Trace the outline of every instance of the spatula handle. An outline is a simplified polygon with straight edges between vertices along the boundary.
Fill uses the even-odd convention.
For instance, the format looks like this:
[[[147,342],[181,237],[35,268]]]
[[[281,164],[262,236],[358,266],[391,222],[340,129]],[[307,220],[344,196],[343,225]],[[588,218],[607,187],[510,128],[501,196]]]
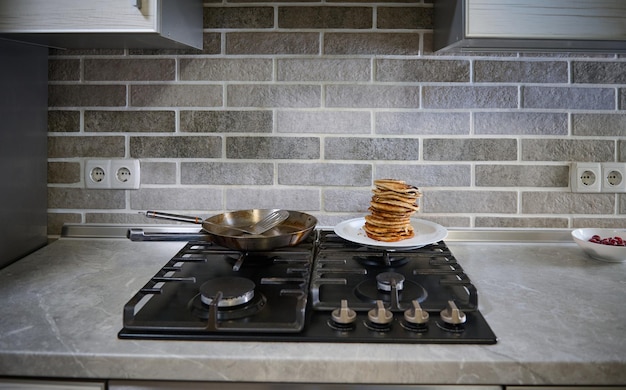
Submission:
[[[198,224],[202,224],[203,220],[202,218],[198,217],[181,215],[161,212],[157,211],[145,211],[145,217],[171,220],[182,222],[186,222]]]

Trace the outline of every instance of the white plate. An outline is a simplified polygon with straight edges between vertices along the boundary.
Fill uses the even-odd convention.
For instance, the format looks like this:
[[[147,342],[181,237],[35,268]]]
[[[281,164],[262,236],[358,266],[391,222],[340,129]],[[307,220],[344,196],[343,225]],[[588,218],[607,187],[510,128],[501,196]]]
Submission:
[[[415,237],[395,242],[384,242],[375,240],[368,237],[363,229],[363,226],[365,222],[365,218],[357,218],[344,221],[335,226],[334,231],[339,237],[355,243],[371,247],[393,250],[394,249],[412,249],[422,247],[432,243],[437,242],[446,238],[448,233],[446,228],[438,224],[429,221],[418,219],[411,219],[411,224],[415,231]]]

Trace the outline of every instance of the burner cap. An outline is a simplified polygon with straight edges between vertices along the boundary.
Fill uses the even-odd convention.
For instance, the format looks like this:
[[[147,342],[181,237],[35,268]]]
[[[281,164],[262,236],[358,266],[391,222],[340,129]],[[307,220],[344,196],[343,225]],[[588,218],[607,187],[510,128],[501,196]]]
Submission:
[[[384,272],[376,275],[377,285],[378,289],[382,291],[388,291],[386,292],[392,291],[392,286],[396,285],[395,286],[397,291],[402,291],[405,278],[404,276],[398,273],[392,272]]]
[[[222,296],[218,303],[218,307],[230,307],[245,304],[251,301],[254,296],[255,283],[248,279],[240,277],[223,277],[210,280],[200,286],[201,301],[207,305],[211,305],[218,292],[221,292]]]
[[[393,252],[386,251],[382,251],[382,253],[377,253],[370,255],[362,255],[354,256],[354,259],[364,266],[384,268],[394,267],[397,268],[403,266],[409,262],[409,258],[406,256],[394,254]]]

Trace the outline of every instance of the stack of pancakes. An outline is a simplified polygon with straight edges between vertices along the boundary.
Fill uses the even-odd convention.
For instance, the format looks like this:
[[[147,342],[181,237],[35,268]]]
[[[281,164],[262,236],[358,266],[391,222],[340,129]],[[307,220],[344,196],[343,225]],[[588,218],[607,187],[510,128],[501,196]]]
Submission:
[[[365,216],[365,221],[364,230],[368,237],[378,241],[389,242],[394,242],[414,237],[415,233],[413,228],[410,223],[410,219],[413,214],[418,211],[419,207],[416,203],[421,194],[418,188],[408,184],[403,181],[391,179],[382,179],[374,181],[375,188],[372,190],[373,194],[370,204],[369,210],[371,214]]]

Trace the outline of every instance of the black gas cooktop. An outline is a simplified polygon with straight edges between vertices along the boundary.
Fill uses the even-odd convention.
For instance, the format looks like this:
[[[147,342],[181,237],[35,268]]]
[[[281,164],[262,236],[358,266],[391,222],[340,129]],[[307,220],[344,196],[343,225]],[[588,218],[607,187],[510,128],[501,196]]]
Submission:
[[[339,342],[489,344],[497,343],[495,335],[478,309],[477,291],[443,240],[420,248],[389,251],[361,246],[340,238],[331,231],[322,229],[316,231],[301,245],[265,252],[243,253],[213,245],[210,241],[189,242],[131,298],[124,308],[124,325],[118,337],[140,339]]]

